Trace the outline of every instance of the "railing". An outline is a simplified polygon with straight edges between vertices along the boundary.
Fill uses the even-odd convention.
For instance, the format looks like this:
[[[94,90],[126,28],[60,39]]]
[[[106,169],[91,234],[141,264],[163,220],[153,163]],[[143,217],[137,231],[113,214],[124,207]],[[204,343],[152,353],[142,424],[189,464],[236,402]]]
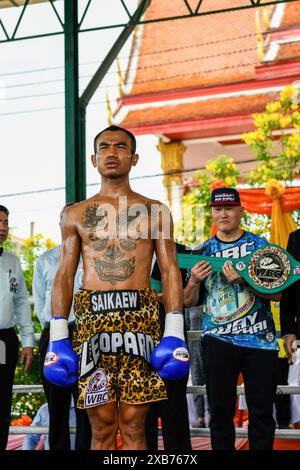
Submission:
[[[48,433],[48,427],[36,426],[10,426],[9,434],[13,435],[34,434],[44,434]],[[300,439],[300,429],[279,429],[275,431],[275,438],[282,439]],[[43,386],[41,385],[13,385],[13,393],[40,393],[44,391]],[[277,385],[277,394],[281,395],[294,394],[300,394],[300,386]],[[209,428],[191,428],[190,431],[192,437],[210,437],[210,432]],[[206,386],[194,386],[187,386],[187,394],[200,395],[206,395]],[[188,340],[198,340],[202,331],[198,330],[188,331]],[[248,430],[243,428],[235,428],[236,437],[248,438]],[[243,384],[242,386],[237,386],[237,395],[244,395],[245,393]],[[39,341],[41,333],[35,333],[35,340]],[[76,427],[70,427],[70,433],[73,434],[76,432]],[[298,345],[300,345],[300,341],[296,341]]]
[[[38,426],[11,426],[9,431],[11,435],[36,434],[48,434],[48,427]],[[300,439],[300,430],[296,429],[279,429],[275,431],[275,438],[280,439]],[[43,392],[43,385],[13,385],[13,393],[38,393]],[[277,394],[300,394],[300,386],[293,386],[279,385],[277,388]],[[190,431],[192,437],[210,437],[210,432],[209,428],[191,428]],[[202,395],[206,395],[206,385],[202,386],[187,386],[187,394]],[[243,428],[235,428],[236,437],[248,438],[248,430]],[[237,395],[245,395],[244,386],[237,386]],[[71,426],[70,431],[71,435],[76,432],[76,428]]]

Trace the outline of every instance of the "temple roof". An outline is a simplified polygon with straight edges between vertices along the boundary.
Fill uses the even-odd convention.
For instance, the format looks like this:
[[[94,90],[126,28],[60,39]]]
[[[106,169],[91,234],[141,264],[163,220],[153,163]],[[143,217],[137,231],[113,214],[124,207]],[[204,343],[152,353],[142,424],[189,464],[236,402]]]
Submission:
[[[144,27],[142,43],[139,53],[138,69],[135,78],[135,82],[130,94],[134,95],[178,88],[201,86],[216,83],[222,83],[237,78],[248,78],[253,76],[255,64],[258,62],[256,50],[255,23],[255,10],[251,9],[208,16],[198,17],[147,25]],[[166,0],[160,1],[154,0],[149,7],[147,18],[160,14],[158,10],[165,4],[171,4],[173,0]],[[229,7],[233,0],[219,0],[220,8]]]
[[[147,108],[140,110],[130,112],[122,122],[122,126],[129,128],[136,134],[141,134],[141,130],[145,133],[154,133],[163,134],[171,140],[178,140],[225,135],[229,135],[247,131],[252,120],[249,114],[260,111],[271,99],[275,99],[276,93],[268,94],[254,95],[220,99],[211,99],[206,101],[170,106],[164,106],[157,108]]]
[[[133,44],[129,69],[126,74],[127,82],[124,95],[119,99],[119,106],[115,113],[115,121],[138,134],[156,133],[163,134],[171,139],[204,137],[212,133],[207,127],[207,120],[237,117],[237,122],[241,123],[241,116],[248,117],[247,126],[244,118],[241,128],[224,123],[224,133],[245,132],[251,128],[250,113],[261,111],[267,102],[275,98],[274,93],[299,78],[300,62],[300,1],[264,8],[255,8],[197,17],[144,25]],[[147,19],[165,16],[175,2],[172,0],[153,0],[147,11]],[[240,0],[218,0],[219,9],[235,6]],[[213,10],[215,0],[203,0],[203,7],[208,10]],[[271,22],[267,24],[266,14]],[[220,128],[215,132],[220,136]]]

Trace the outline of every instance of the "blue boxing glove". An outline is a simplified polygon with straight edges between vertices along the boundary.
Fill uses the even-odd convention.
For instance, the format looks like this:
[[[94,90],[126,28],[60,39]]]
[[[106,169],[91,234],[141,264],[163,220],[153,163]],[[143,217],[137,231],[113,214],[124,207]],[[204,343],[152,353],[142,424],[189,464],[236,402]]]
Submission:
[[[69,338],[68,327],[68,323],[65,317],[57,316],[50,321],[50,339],[45,358],[43,371],[45,376],[48,381],[56,385],[64,387],[73,385],[78,379],[78,358],[72,347],[71,341]]]
[[[166,314],[165,321],[165,329],[163,337],[158,345],[153,351],[150,359],[152,367],[154,368],[163,379],[178,380],[189,374],[190,358],[184,338],[184,320],[182,312],[171,312]]]

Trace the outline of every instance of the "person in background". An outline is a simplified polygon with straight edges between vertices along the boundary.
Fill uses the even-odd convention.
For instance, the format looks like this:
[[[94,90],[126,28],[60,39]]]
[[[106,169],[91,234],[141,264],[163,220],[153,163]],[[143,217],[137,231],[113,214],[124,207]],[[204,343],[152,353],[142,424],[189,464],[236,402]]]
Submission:
[[[288,381],[289,386],[300,386],[300,349],[298,346],[297,351],[293,352],[292,362],[289,366]],[[291,405],[290,409],[291,413],[290,424],[295,429],[300,429],[300,394],[290,394]]]
[[[216,235],[207,240],[196,254],[213,257],[228,258],[222,268],[222,272],[212,272],[212,266],[209,261],[201,260],[191,270],[191,275],[184,292],[184,304],[188,307],[203,304],[205,313],[202,326],[206,387],[211,417],[210,424],[212,450],[235,450],[235,436],[234,417],[236,409],[236,390],[239,374],[243,374],[246,398],[249,411],[249,425],[248,429],[249,445],[251,450],[272,450],[275,433],[275,422],[273,418],[273,406],[276,395],[276,373],[278,346],[275,327],[270,308],[270,300],[279,300],[280,294],[261,294],[248,285],[233,267],[230,258],[240,258],[268,244],[266,240],[250,232],[244,231],[240,226],[243,212],[238,191],[233,188],[216,188],[211,195],[211,208],[212,218],[217,230]]]
[[[278,429],[288,429],[290,424],[291,414],[291,399],[290,395],[286,394],[276,394],[275,405],[274,413]],[[288,385],[289,365],[286,353],[285,352],[282,338],[278,338],[279,349],[277,363],[277,385]],[[280,332],[280,321],[279,302],[271,302],[271,309],[275,323],[276,331]]]
[[[300,362],[298,358],[299,350],[297,354],[297,342],[300,338],[300,281],[297,281],[283,291],[280,303],[280,321],[281,333],[283,341],[283,345],[290,365],[288,379],[288,384],[292,386],[300,385]],[[300,262],[300,230],[298,229],[290,233],[286,249],[293,257],[295,259]],[[300,427],[300,395],[291,395],[291,420],[295,428]]]
[[[189,340],[189,349],[191,357],[191,382],[193,386],[205,385],[205,377],[203,361],[203,355],[202,338]],[[200,331],[203,317],[203,310],[201,306],[186,308],[186,324],[187,330],[196,331]],[[195,412],[197,416],[197,420],[194,422],[192,427],[197,428],[205,428],[207,424],[205,420],[205,395],[191,395],[194,403]]]
[[[69,416],[70,404],[72,396],[76,401],[78,397],[78,387],[77,383],[71,386],[61,387],[53,384],[46,379],[43,373],[43,367],[49,341],[50,323],[51,317],[51,296],[52,284],[58,268],[59,260],[61,249],[61,245],[47,251],[40,256],[35,267],[33,281],[33,296],[36,314],[43,328],[39,344],[40,356],[40,365],[42,381],[49,408],[49,445],[51,450],[70,449]],[[76,439],[75,448],[78,450],[90,449],[91,441],[91,432],[89,420],[85,410],[75,409],[76,417]],[[74,288],[74,293],[81,287],[83,274],[82,260],[80,259],[75,277]],[[70,335],[72,335],[75,323],[75,320],[72,305],[68,325]],[[62,219],[65,209],[73,204],[69,203],[61,210],[60,219]]]
[[[0,204],[0,405],[0,450],[5,450],[7,445],[11,413],[12,391],[15,371],[18,359],[19,340],[14,328],[17,324],[20,333],[22,348],[20,362],[25,364],[24,371],[27,372],[33,359],[34,335],[30,308],[26,286],[20,263],[18,258],[4,249],[2,245],[7,239],[9,232],[9,210],[4,206]]]
[[[278,393],[276,396],[273,412],[273,416],[276,422],[278,429],[287,429],[290,427],[291,417],[291,396],[288,394],[282,394]],[[282,338],[278,338],[279,350],[278,354],[276,371],[277,377],[277,385],[297,385],[297,383],[288,383],[288,378],[293,375],[288,372],[294,366],[289,366],[287,357],[283,346],[283,342]],[[271,302],[271,309],[277,333],[280,331],[279,308],[279,302]],[[240,395],[239,400],[239,410],[247,410],[247,403],[244,395]],[[298,395],[294,396],[298,398]]]
[[[22,450],[50,450],[49,443],[49,434],[27,434],[24,439],[22,447]],[[38,410],[30,426],[36,426],[49,427],[49,414],[48,403],[44,403]],[[72,400],[69,412],[69,427],[75,427],[76,423],[76,415],[73,398]],[[70,437],[71,443],[70,449],[75,451],[75,435],[72,433]]]
[[[167,392],[168,399],[155,403],[151,403],[146,421],[146,437],[149,450],[158,450],[158,419],[161,419],[164,450],[192,450],[191,443],[189,424],[188,408],[187,403],[186,390],[188,379],[188,375],[179,380],[164,380]],[[162,333],[164,331],[165,317],[165,310],[162,295],[160,294],[159,316]],[[161,281],[161,275],[159,265],[156,259],[151,275],[151,278],[157,281]],[[177,253],[189,253],[189,251],[183,244],[175,243]],[[183,285],[184,286],[186,281],[187,273],[187,269],[180,269]],[[185,340],[187,343],[187,335],[185,330]]]

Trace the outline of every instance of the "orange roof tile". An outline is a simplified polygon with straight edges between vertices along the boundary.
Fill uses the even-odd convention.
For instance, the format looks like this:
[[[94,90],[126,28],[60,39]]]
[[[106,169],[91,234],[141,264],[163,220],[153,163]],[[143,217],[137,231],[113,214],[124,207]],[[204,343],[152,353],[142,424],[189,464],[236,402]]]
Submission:
[[[286,44],[281,45],[278,53],[276,57],[276,61],[283,60],[291,60],[294,58],[300,58],[300,42],[296,43],[292,43]],[[300,69],[299,71],[299,76],[300,74]]]
[[[252,113],[260,111],[267,102],[276,98],[277,93],[270,93],[258,95],[244,96],[230,98],[215,99],[200,102],[170,106],[165,106],[158,108],[146,108],[142,110],[130,111],[122,123],[122,125],[129,128],[133,127],[142,127],[146,125],[153,126],[167,122],[172,123],[177,121],[192,120],[221,117],[245,113]]]
[[[283,28],[287,26],[290,26],[295,25],[299,26],[300,12],[300,2],[293,2],[291,3],[286,5],[283,18],[280,27]]]
[[[214,97],[207,101],[197,101],[190,103],[179,103],[167,106],[164,101],[160,107],[150,107],[146,101],[151,94],[157,102],[165,100],[158,95],[166,92],[194,90],[240,82],[249,84],[249,88],[255,89],[255,82],[263,77],[256,72],[259,66],[264,64],[263,70],[267,77],[276,75],[276,67],[270,76],[267,68],[273,62],[263,63],[259,61],[257,47],[256,15],[259,11],[260,23],[263,31],[263,20],[262,9],[250,9],[242,10],[144,25],[141,44],[132,88],[127,96],[136,97],[140,104],[144,103],[145,109],[131,109],[120,124],[131,129],[151,128],[151,133],[155,133],[155,128],[169,123],[197,121],[217,117],[223,117],[262,111],[265,104],[275,96],[271,93],[239,96],[238,91],[235,97],[218,99]],[[177,15],[188,14],[182,0],[152,0],[147,12],[147,19]],[[292,28],[300,24],[300,1],[284,4],[284,16],[279,29]],[[281,45],[275,62],[280,63],[291,56],[300,57],[300,45],[295,43]],[[218,0],[217,9],[223,9],[241,5],[241,0]],[[216,0],[204,0],[200,10],[216,10]],[[116,113],[116,119],[123,105],[126,111],[126,100],[121,100],[119,109]],[[196,7],[199,0],[188,0],[191,6]],[[276,11],[276,7],[272,6],[268,9],[272,13]],[[265,36],[266,52],[269,37]],[[133,47],[132,54],[137,54]]]
[[[142,42],[134,85],[130,93],[134,95],[186,87],[193,87],[254,77],[255,71],[255,65],[259,63],[258,59],[255,31],[255,9],[244,10],[151,24],[144,25]],[[178,14],[187,13],[183,1],[165,0],[152,0],[151,4],[147,11],[147,19],[170,15],[170,12]],[[226,8],[241,4],[240,0],[218,0],[218,8]],[[209,10],[216,9],[215,0],[204,0],[202,8]]]

